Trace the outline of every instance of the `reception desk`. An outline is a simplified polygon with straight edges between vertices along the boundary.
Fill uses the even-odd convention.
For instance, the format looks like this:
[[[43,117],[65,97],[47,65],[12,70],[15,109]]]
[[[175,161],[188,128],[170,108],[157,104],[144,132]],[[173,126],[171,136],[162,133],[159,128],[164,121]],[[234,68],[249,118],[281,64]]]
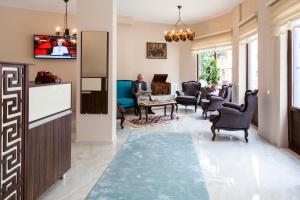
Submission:
[[[71,83],[49,84],[37,85],[33,83],[29,83],[29,109],[28,118],[29,122],[28,127],[28,131],[26,145],[26,158],[25,199],[28,200],[35,200],[65,174],[71,167],[71,113],[72,115],[71,106]]]
[[[71,83],[51,84],[36,85],[28,82],[30,64],[0,61],[0,97],[1,101],[0,108],[1,119],[0,128],[0,200],[16,199],[35,200],[61,177],[62,177],[71,166]]]

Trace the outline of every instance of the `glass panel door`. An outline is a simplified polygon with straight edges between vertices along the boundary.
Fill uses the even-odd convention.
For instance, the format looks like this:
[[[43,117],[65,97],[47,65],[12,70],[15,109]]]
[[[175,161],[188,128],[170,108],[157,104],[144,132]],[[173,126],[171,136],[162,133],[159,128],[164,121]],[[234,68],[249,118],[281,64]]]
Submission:
[[[257,89],[258,89],[258,40],[256,39],[248,43],[248,77],[248,89],[252,90]]]
[[[295,27],[293,31],[289,31],[288,36],[288,69],[289,73],[288,77],[289,93],[288,97],[289,99],[289,137],[289,145],[291,149],[300,154],[300,28]]]
[[[292,45],[293,51],[292,60],[293,58],[292,71],[292,107],[295,108],[300,109],[300,28],[295,27],[293,33],[293,40]]]

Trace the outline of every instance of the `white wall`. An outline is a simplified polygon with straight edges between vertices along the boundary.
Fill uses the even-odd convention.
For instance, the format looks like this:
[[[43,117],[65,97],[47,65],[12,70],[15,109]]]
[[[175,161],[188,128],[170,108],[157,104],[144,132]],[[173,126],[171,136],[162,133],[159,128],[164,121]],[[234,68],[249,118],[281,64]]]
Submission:
[[[78,112],[76,113],[76,140],[80,142],[97,142],[114,143],[116,138],[116,92],[115,87],[116,77],[117,39],[117,23],[116,0],[104,0],[100,1],[96,0],[78,0],[77,12],[78,24],[77,24],[79,31],[109,31],[109,58],[108,101],[108,115],[82,115]],[[80,59],[77,59],[77,83],[80,84]],[[76,103],[78,111],[80,110],[80,91],[78,87],[77,92],[77,99]],[[79,50],[80,48],[80,42],[79,44]]]
[[[119,18],[118,29],[118,47],[117,70],[117,80],[135,80],[138,73],[142,73],[145,77],[145,81],[150,85],[154,74],[168,74],[168,78],[167,81],[177,85],[179,84],[179,43],[167,43],[167,55],[167,59],[147,59],[146,52],[146,43],[151,42],[166,43],[164,39],[164,34],[165,30],[170,30],[173,26],[167,25],[154,23],[134,21],[131,20],[129,23],[125,22]]]

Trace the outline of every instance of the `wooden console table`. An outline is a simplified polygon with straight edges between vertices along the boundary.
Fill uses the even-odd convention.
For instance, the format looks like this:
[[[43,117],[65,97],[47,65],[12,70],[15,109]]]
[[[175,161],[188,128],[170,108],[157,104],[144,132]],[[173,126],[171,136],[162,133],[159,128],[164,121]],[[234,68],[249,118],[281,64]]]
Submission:
[[[140,119],[139,117],[140,121],[142,117],[142,109],[143,107],[145,111],[146,121],[147,123],[148,121],[148,109],[151,107],[164,107],[164,114],[166,117],[166,112],[167,106],[171,106],[172,110],[171,108],[171,119],[173,119],[173,115],[175,104],[176,106],[176,101],[170,100],[166,101],[155,101],[143,102],[139,104],[140,114]]]

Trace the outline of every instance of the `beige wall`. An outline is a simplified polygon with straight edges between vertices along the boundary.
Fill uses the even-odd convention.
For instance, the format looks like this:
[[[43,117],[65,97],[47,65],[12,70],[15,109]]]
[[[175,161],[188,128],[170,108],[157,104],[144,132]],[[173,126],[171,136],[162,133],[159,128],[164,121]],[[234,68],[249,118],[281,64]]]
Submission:
[[[51,60],[33,59],[33,34],[54,34],[56,26],[63,26],[63,14],[48,12],[42,12],[30,10],[5,7],[0,7],[0,46],[0,60],[9,61],[34,63],[35,65],[30,68],[30,80],[34,80],[36,73],[41,70],[48,70],[59,76],[65,81],[72,81],[72,105],[74,111],[75,109],[76,73],[76,60]],[[75,27],[75,17],[70,15],[69,20],[70,27]]]
[[[151,42],[166,43],[164,39],[164,34],[165,30],[170,30],[173,26],[168,25],[153,23],[134,21],[127,23],[120,20],[118,26],[118,47],[117,70],[117,79],[122,80],[135,80],[138,73],[144,74],[146,81],[150,84],[152,80],[154,74],[159,74],[164,73],[169,75],[167,81],[178,85],[179,83],[179,43],[167,43],[167,59],[147,59],[146,54],[146,43]]]

